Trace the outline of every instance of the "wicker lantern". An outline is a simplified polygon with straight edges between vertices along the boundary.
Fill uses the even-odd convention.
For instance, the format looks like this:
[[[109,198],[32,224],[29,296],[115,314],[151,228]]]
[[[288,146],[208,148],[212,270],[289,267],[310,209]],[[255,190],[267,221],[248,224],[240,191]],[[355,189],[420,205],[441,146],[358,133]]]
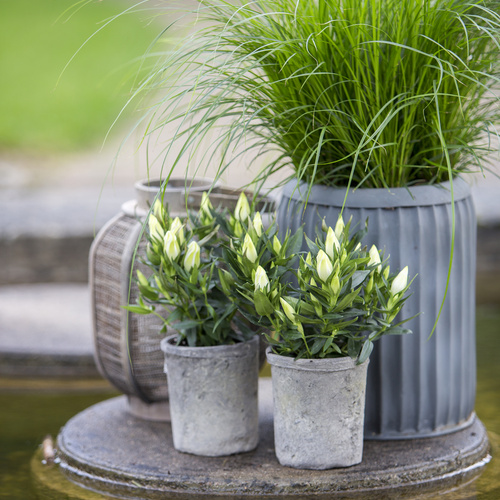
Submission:
[[[163,370],[164,356],[160,348],[162,336],[158,333],[163,325],[160,319],[153,315],[144,316],[126,311],[122,306],[134,302],[139,294],[134,278],[138,269],[147,274],[147,267],[136,257],[145,251],[146,243],[145,238],[141,237],[146,216],[161,186],[161,181],[139,181],[136,185],[136,199],[123,204],[121,212],[108,222],[97,235],[90,250],[89,274],[95,349],[95,360],[100,373],[128,398],[130,412],[137,417],[152,420],[164,420],[169,418],[168,403],[168,390]],[[164,200],[173,216],[186,214],[185,207],[198,209],[202,193],[209,190],[213,183],[209,180],[195,180],[188,182],[184,178],[170,180],[165,191]],[[234,208],[240,192],[215,187],[210,194],[213,205]]]

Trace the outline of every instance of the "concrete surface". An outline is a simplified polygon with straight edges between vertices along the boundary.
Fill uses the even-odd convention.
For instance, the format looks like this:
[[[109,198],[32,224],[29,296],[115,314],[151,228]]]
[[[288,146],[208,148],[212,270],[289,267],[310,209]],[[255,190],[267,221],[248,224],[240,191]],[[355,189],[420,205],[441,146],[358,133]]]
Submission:
[[[302,470],[280,466],[274,454],[274,440],[272,420],[272,392],[270,378],[260,379],[260,442],[256,451],[224,457],[201,457],[178,452],[173,448],[170,424],[137,420],[127,412],[125,397],[114,398],[91,407],[72,418],[61,431],[58,438],[58,458],[64,474],[72,481],[98,492],[114,494],[123,498],[159,499],[167,497],[171,499],[230,498],[313,498],[318,499],[362,497],[366,499],[415,498],[427,492],[432,499],[447,489],[460,487],[480,473],[489,459],[486,431],[477,418],[469,428],[445,437],[405,441],[365,441],[363,462],[353,467],[320,471]]]
[[[43,376],[78,377],[98,377],[93,358],[93,342],[88,289],[87,284],[49,283],[48,284],[12,285],[0,287],[0,376],[11,376],[36,377]]]

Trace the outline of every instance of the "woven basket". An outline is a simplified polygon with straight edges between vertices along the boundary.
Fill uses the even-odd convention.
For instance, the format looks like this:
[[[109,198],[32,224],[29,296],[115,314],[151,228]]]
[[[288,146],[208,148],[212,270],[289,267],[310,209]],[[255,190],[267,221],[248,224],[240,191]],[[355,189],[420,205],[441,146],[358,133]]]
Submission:
[[[147,269],[137,257],[144,253],[146,245],[145,238],[141,236],[146,215],[161,186],[159,181],[142,181],[136,184],[137,199],[124,203],[121,212],[106,224],[97,235],[90,250],[89,268],[96,364],[101,374],[128,397],[130,412],[141,418],[153,420],[164,420],[169,418],[168,403],[168,390],[163,370],[164,356],[160,348],[160,341],[164,337],[158,333],[164,324],[154,315],[140,315],[126,311],[122,306],[136,301],[138,291],[134,278],[138,269],[147,274]],[[172,215],[185,215],[186,202],[189,209],[198,209],[202,193],[210,189],[212,182],[208,180],[195,180],[188,186],[189,194],[185,196],[185,179],[174,179],[169,181],[164,198]],[[239,192],[215,187],[210,196],[214,206],[222,205],[231,208],[236,204]]]

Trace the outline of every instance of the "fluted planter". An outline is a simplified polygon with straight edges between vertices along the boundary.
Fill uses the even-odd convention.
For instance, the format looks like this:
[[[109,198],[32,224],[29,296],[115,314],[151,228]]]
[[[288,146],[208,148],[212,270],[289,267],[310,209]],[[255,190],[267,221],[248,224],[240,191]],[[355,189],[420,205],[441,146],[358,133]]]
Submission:
[[[380,340],[373,351],[368,372],[365,424],[365,438],[380,439],[398,439],[436,436],[464,428],[472,422],[476,387],[475,306],[476,218],[469,186],[460,178],[453,182],[455,205],[455,244],[448,293],[435,333],[429,338],[444,296],[449,266],[453,226],[450,184],[384,189],[358,189],[349,193],[343,215],[345,221],[352,216],[354,225],[369,219],[368,233],[363,241],[368,245],[375,244],[391,257],[391,267],[395,270],[408,265],[411,276],[418,275],[411,288],[412,295],[403,309],[403,317],[408,318],[420,312],[420,316],[405,324],[415,333],[405,336],[389,336]],[[329,225],[334,225],[344,202],[345,190],[314,185],[304,212],[304,203],[307,187],[291,182],[285,186],[279,207],[278,220],[281,232],[288,228],[294,231],[303,224],[309,237],[314,237],[314,228],[324,217]]]

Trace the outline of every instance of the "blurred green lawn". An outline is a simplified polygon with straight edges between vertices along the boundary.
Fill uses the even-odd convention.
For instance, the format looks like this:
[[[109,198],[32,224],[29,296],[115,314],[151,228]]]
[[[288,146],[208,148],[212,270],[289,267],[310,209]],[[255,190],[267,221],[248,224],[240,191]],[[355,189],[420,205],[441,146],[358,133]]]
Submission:
[[[11,150],[51,152],[60,152],[100,145],[108,129],[127,100],[141,66],[140,59],[161,29],[153,23],[148,25],[151,15],[144,11],[125,15],[112,22],[99,32],[82,49],[61,76],[65,66],[83,43],[109,19],[132,5],[129,1],[111,0],[80,2],[79,9],[76,0],[0,0],[0,151]]]

